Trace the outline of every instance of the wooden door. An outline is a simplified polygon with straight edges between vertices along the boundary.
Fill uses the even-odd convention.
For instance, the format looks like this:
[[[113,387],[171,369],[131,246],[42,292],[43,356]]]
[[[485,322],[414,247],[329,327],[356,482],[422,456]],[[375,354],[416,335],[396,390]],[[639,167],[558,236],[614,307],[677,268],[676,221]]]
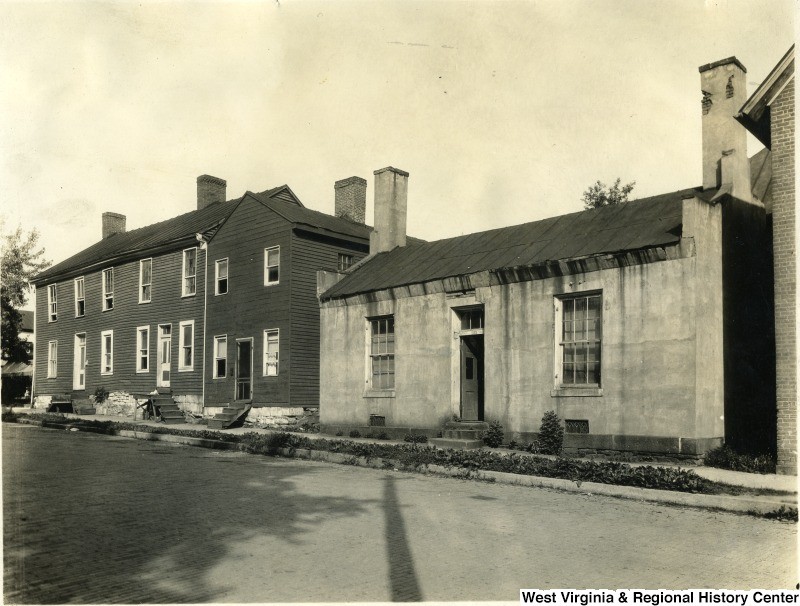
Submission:
[[[236,377],[236,400],[250,400],[252,397],[252,340],[237,340]]]
[[[86,356],[86,338],[85,334],[75,334],[74,355],[74,367],[73,390],[85,390],[85,378]]]
[[[483,396],[482,392],[483,384],[482,335],[462,337],[460,346],[461,350],[461,421],[478,421],[483,420]]]
[[[157,387],[170,387],[171,367],[171,325],[159,325],[159,342],[158,357],[157,380]]]

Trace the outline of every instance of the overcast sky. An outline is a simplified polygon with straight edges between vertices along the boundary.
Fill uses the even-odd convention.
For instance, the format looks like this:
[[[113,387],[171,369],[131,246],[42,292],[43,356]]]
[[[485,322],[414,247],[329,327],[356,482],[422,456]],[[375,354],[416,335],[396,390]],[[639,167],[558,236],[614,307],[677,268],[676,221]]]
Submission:
[[[409,234],[435,239],[581,210],[580,194],[594,181],[636,181],[635,198],[701,184],[700,65],[736,54],[746,67],[750,93],[794,41],[794,3],[790,0],[651,1],[409,2],[294,2],[282,2],[154,3],[25,2],[0,4],[0,193],[6,226],[39,227],[50,259],[57,262],[99,240],[102,211],[125,213],[129,231],[196,208],[196,176],[207,173],[227,180],[229,198],[287,183],[307,207],[333,213],[333,182],[355,174],[368,179],[368,221],[372,220],[373,170],[391,165],[409,172]],[[762,147],[750,138],[750,156]]]

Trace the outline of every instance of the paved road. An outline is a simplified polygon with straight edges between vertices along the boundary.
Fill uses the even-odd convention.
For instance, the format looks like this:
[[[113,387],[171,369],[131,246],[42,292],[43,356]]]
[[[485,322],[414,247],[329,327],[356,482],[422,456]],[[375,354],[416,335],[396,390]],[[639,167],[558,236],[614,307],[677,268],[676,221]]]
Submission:
[[[521,587],[687,588],[692,587],[794,587],[796,580],[796,525],[762,519],[536,489],[302,461],[266,458],[180,446],[3,424],[4,601],[15,603],[56,603],[513,600]]]

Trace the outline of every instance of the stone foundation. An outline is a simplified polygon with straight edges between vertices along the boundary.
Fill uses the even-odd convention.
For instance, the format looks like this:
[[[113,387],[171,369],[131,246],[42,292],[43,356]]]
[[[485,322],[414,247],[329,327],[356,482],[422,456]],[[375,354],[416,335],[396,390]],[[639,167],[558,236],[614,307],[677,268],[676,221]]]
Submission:
[[[108,394],[107,399],[101,403],[95,404],[94,406],[97,414],[102,415],[116,416],[133,418],[139,404],[145,402],[148,397],[142,396],[138,397],[126,392],[118,391],[113,391]]]
[[[245,427],[271,428],[282,429],[317,428],[319,424],[318,408],[288,407],[252,407],[245,420]],[[212,418],[215,414],[223,412],[224,406],[204,407],[202,414],[206,418]]]
[[[45,410],[49,407],[52,400],[52,395],[37,395],[34,399],[33,408],[37,410]]]
[[[203,404],[202,397],[195,395],[173,395],[173,399],[181,411],[190,413],[196,416],[207,416]]]

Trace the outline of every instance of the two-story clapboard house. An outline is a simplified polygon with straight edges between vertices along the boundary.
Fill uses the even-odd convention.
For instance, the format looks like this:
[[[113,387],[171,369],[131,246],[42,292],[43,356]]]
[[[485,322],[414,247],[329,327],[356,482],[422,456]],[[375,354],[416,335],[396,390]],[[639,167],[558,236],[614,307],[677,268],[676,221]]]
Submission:
[[[183,411],[210,415],[232,404],[269,410],[318,406],[319,374],[319,315],[315,287],[315,271],[343,269],[362,258],[368,249],[369,229],[364,223],[366,180],[354,177],[336,183],[336,217],[306,209],[287,185],[226,201],[226,181],[206,175],[198,178],[197,209],[157,224],[126,232],[124,215],[104,212],[102,240],[38,275],[33,282],[36,288],[37,351],[34,390],[36,406],[47,407],[53,396],[83,403],[101,388],[110,394],[98,407],[101,412],[130,415],[137,405],[156,398],[166,418],[183,419]]]

